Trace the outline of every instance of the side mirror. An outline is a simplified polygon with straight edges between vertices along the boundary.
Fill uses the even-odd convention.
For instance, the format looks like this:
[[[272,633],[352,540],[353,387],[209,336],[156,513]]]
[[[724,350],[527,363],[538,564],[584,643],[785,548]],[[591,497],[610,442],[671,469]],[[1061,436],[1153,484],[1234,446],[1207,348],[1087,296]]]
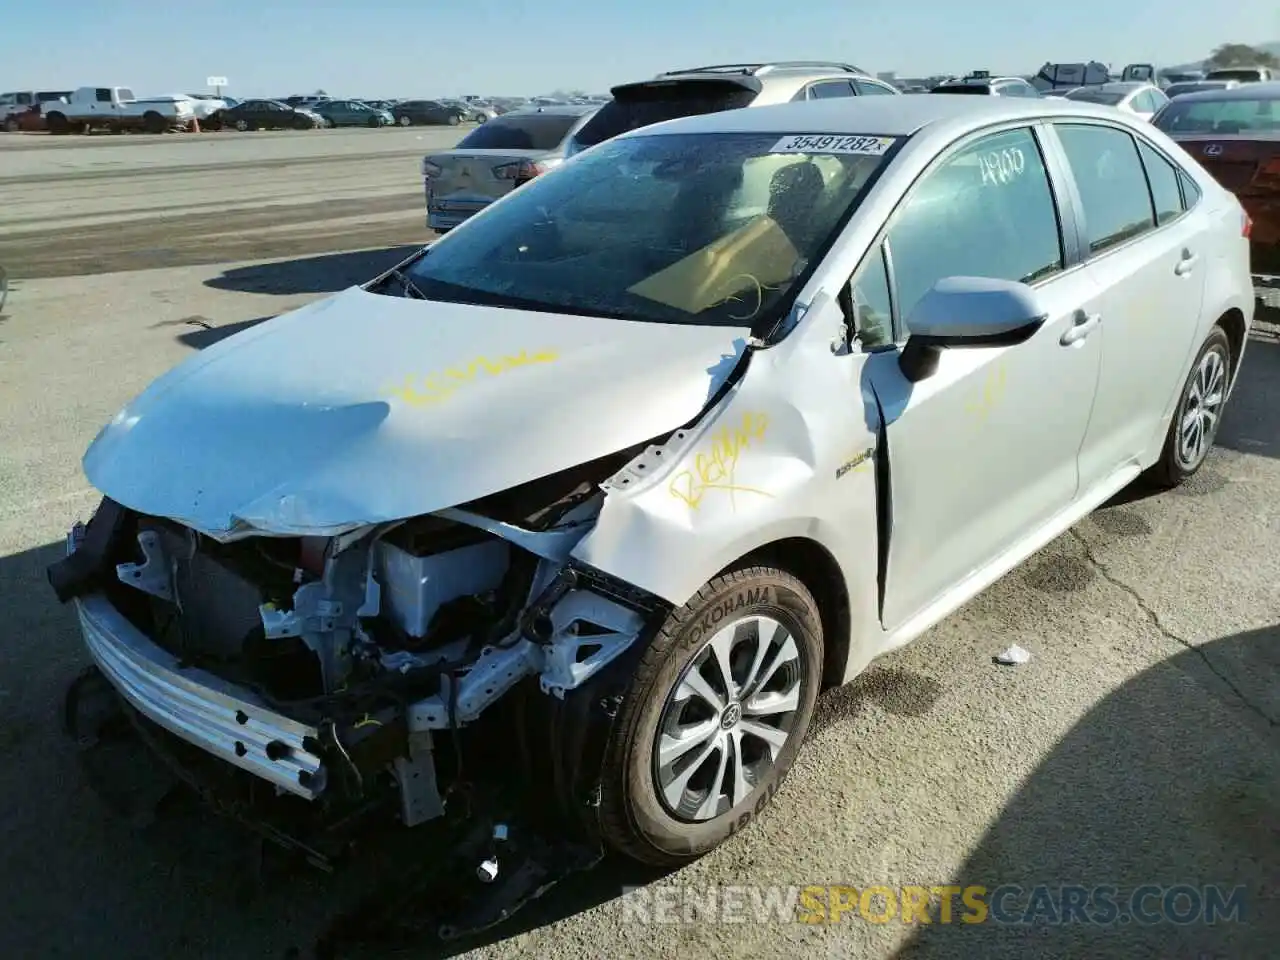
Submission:
[[[909,337],[899,360],[901,371],[910,382],[917,382],[936,372],[941,349],[950,348],[978,348],[1016,345],[1029,339],[1046,321],[1047,315],[1034,291],[1024,283],[980,277],[948,277],[940,280],[915,304],[907,318]]]

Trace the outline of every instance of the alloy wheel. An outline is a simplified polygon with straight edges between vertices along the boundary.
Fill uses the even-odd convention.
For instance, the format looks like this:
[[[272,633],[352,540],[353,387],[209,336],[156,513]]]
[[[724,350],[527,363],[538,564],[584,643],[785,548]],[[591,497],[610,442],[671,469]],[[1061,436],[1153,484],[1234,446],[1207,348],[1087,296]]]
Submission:
[[[1204,353],[1194,375],[1191,379],[1182,405],[1177,438],[1177,455],[1180,467],[1186,471],[1194,470],[1204,459],[1213,443],[1219,424],[1227,386],[1227,359],[1221,350],[1214,348]]]
[[[787,743],[800,703],[806,668],[795,639],[783,624],[767,616],[750,616],[720,629],[690,662],[667,697],[653,750],[654,777],[662,804],[675,818],[689,822],[705,822],[736,808],[763,782]]]

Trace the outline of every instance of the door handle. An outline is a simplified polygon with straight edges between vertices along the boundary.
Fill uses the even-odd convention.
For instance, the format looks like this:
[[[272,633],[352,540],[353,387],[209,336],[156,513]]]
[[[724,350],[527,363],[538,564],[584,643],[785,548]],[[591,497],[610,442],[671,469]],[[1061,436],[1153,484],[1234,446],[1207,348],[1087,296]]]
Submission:
[[[1060,337],[1060,343],[1065,346],[1070,346],[1085,339],[1100,324],[1102,319],[1101,314],[1086,314],[1081,311],[1077,313],[1075,323]]]
[[[1177,276],[1184,276],[1191,272],[1199,258],[1198,255],[1191,254],[1189,251],[1184,250],[1181,258],[1174,271]]]

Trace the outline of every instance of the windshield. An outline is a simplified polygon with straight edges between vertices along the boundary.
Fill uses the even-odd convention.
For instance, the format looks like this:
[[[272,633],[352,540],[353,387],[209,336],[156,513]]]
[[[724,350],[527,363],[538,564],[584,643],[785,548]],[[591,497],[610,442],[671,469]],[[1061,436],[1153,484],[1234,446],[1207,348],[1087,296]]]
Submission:
[[[859,201],[873,176],[885,163],[894,138],[836,135],[781,136],[777,134],[695,134],[629,137],[604,143],[521,187],[435,243],[405,273],[426,299],[655,322],[742,326],[768,331]]]
[[[1187,81],[1170,84],[1163,92],[1170,98],[1187,93],[1211,90],[1225,89],[1229,86],[1227,81]]]
[[[1276,99],[1246,99],[1225,97],[1221,99],[1177,99],[1170,102],[1154,120],[1157,127],[1168,134],[1189,133],[1230,134],[1264,132],[1273,134],[1280,130],[1280,110],[1276,110]]]
[[[558,147],[581,116],[572,114],[532,114],[506,115],[489,121],[475,129],[457,144],[458,149],[512,149],[550,151]]]
[[[1066,92],[1065,97],[1072,100],[1108,105],[1118,105],[1128,96],[1128,92],[1108,92],[1084,88]]]
[[[1226,69],[1212,70],[1205,79],[1228,80],[1234,79],[1247,82],[1260,80],[1263,72],[1258,68],[1242,68],[1238,69]]]

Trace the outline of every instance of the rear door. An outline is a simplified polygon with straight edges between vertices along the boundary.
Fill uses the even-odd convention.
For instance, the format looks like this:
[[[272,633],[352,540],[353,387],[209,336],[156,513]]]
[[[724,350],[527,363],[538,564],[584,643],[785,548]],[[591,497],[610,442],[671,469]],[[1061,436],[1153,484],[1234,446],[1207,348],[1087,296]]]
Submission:
[[[612,100],[602,106],[595,116],[578,130],[568,145],[567,154],[571,155],[628,131],[671,119],[745,107],[754,101],[761,88],[760,82],[750,77],[692,77],[649,81],[614,87]]]
[[[1076,119],[1052,124],[1071,173],[1082,216],[1080,244],[1086,259],[1084,268],[1100,289],[1097,326],[1104,354],[1094,409],[1080,455],[1082,490],[1102,482],[1121,468],[1138,464],[1155,438],[1163,432],[1166,408],[1185,375],[1199,324],[1209,252],[1201,221],[1183,211],[1176,165],[1153,146],[1122,127]]]

